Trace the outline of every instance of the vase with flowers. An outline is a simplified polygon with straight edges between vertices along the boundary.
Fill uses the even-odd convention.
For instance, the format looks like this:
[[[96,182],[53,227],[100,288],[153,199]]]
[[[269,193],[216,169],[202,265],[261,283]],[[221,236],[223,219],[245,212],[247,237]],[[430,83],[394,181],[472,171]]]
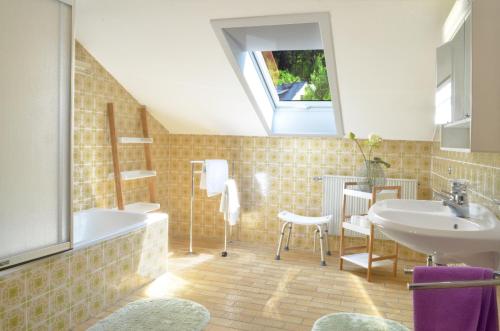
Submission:
[[[384,161],[379,157],[373,156],[373,150],[380,146],[383,140],[379,135],[374,134],[370,134],[364,144],[367,149],[366,152],[361,143],[354,133],[350,132],[347,136],[347,138],[355,142],[360,151],[364,161],[363,165],[358,170],[356,174],[357,176],[365,178],[365,181],[359,185],[359,189],[366,192],[371,192],[374,186],[384,186],[386,180],[384,168],[389,168],[390,164]]]

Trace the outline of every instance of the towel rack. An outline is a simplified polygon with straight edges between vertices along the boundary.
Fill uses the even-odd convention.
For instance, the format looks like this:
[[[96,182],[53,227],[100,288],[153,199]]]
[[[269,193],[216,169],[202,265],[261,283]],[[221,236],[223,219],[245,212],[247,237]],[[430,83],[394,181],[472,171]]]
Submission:
[[[494,271],[493,273],[494,279],[488,280],[478,280],[456,281],[430,282],[420,283],[407,283],[407,289],[411,291],[413,290],[430,289],[462,288],[476,287],[491,286],[500,286],[500,279],[496,279],[500,276],[500,271]],[[404,274],[413,274],[413,269],[404,268]]]
[[[190,232],[189,241],[189,250],[188,254],[192,255],[196,253],[193,252],[193,222],[194,200],[195,196],[194,175],[197,174],[201,174],[203,170],[195,171],[195,164],[203,164],[206,162],[203,160],[190,160],[191,168],[191,189],[190,212],[190,225],[189,234]],[[227,257],[227,222],[225,219],[224,224],[224,251],[220,253],[222,257]],[[231,174],[230,178],[234,178],[234,160],[232,160]],[[230,239],[232,232],[232,228],[230,228]]]

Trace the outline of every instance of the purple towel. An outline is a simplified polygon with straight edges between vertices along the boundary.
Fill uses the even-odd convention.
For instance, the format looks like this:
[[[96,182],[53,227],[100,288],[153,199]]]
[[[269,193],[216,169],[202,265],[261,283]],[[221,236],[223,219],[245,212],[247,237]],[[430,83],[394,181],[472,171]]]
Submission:
[[[437,289],[415,290],[413,294],[414,314],[414,323],[415,331],[498,331],[498,317],[496,297],[496,287],[486,287],[463,288],[449,289]],[[493,273],[489,269],[470,267],[415,267],[413,279],[414,283],[447,281],[478,280],[493,279]]]

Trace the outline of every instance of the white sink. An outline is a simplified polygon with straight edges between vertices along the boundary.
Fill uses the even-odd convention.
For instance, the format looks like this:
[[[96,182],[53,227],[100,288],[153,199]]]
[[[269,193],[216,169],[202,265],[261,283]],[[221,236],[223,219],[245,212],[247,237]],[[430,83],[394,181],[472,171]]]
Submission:
[[[418,200],[384,200],[374,204],[370,209],[368,214],[370,221],[380,228],[385,235],[401,244],[419,252],[433,256],[435,262],[444,264],[462,262],[472,266],[481,266],[500,270],[500,224],[494,214],[487,209],[477,204],[469,204],[470,218],[459,218],[454,215],[450,207],[444,206],[441,201]]]

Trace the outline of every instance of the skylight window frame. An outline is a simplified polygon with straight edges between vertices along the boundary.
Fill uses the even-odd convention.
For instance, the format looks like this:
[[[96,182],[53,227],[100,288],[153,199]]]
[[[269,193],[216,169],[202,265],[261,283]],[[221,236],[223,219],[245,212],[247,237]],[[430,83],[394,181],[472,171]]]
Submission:
[[[290,14],[250,17],[211,19],[210,23],[235,74],[264,128],[268,136],[314,136],[343,137],[345,132],[343,123],[341,101],[338,83],[336,59],[333,40],[330,14],[326,12]],[[265,82],[261,71],[252,52],[256,51],[269,51],[290,50],[318,49],[323,49],[324,53],[331,96],[328,107],[315,104],[322,101],[316,101],[306,109],[301,101],[286,102],[283,106],[274,100]],[[297,105],[301,104],[301,108],[293,108],[293,103]],[[285,31],[292,31],[288,35]]]
[[[334,107],[331,101],[312,100],[280,101],[273,82],[261,51],[252,51],[249,52],[258,72],[264,87],[273,106],[274,111],[291,110],[310,111],[319,110],[323,111]]]

